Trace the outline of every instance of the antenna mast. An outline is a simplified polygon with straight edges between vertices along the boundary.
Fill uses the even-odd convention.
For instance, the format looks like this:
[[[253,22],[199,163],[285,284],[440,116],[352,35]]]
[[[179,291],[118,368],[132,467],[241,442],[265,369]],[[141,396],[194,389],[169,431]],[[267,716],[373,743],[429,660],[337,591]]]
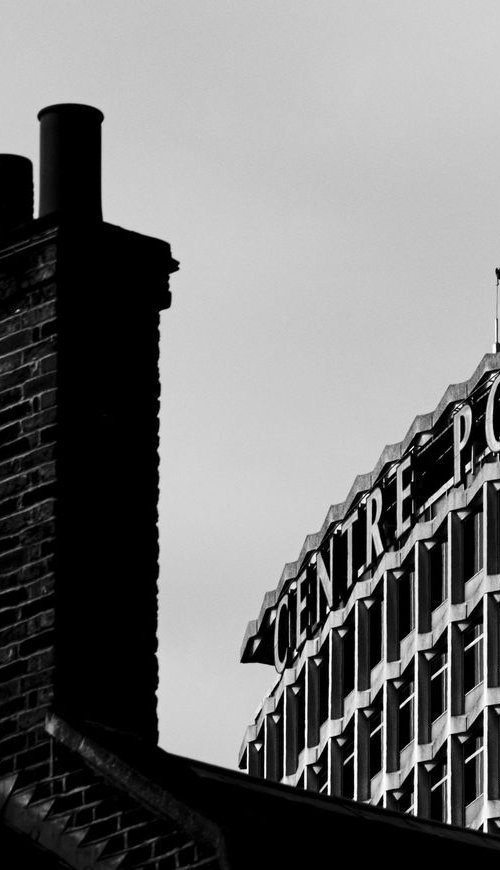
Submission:
[[[492,353],[500,353],[499,334],[499,295],[500,273],[500,268],[497,267],[495,270],[496,280],[496,297],[495,320],[495,340],[492,347]]]

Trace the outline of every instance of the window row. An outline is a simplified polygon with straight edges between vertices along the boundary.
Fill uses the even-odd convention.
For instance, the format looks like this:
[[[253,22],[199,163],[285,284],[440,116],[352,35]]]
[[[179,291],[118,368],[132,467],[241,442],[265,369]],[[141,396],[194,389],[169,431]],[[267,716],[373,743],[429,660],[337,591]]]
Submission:
[[[450,625],[432,649],[417,653],[400,677],[379,682],[379,690],[369,709],[362,708],[363,713],[369,717],[374,740],[378,740],[381,732],[377,719],[385,716],[387,732],[387,770],[398,770],[401,765],[401,756],[407,746],[415,739],[421,744],[431,742],[435,734],[435,724],[449,711],[452,716],[467,712],[468,696],[485,680],[485,661],[483,605],[482,600],[467,621]],[[333,630],[330,644],[326,641],[321,653],[308,659],[294,683],[284,688],[274,711],[262,722],[256,743],[266,745],[268,776],[278,780],[296,771],[301,753],[305,747],[312,748],[319,744],[322,725],[329,720],[341,720],[347,709],[353,714],[350,697],[354,687],[354,661],[359,661],[359,654],[355,651],[350,632]],[[499,639],[499,608],[492,595],[486,598],[490,616],[490,638],[496,637],[490,656],[492,660]],[[490,686],[500,684],[497,661],[496,673],[489,673]],[[257,774],[264,775],[264,760],[253,770]],[[370,758],[382,756],[373,750]],[[387,698],[383,702],[384,686]],[[374,761],[370,765],[372,777]]]
[[[317,761],[304,769],[297,786],[314,791],[359,800],[379,799],[380,805],[406,813],[415,814],[438,821],[459,824],[469,824],[474,818],[474,810],[481,809],[487,777],[482,717],[469,733],[451,738],[450,746],[446,743],[431,762],[419,762],[408,774],[399,788],[389,790],[381,800],[376,780],[382,770],[383,758],[384,724],[380,712],[375,711],[368,720],[364,735],[355,735],[352,723],[342,738],[333,738],[330,742],[330,753],[327,745]],[[259,776],[259,761],[263,761],[264,748],[262,743],[257,742],[253,745],[254,759],[249,772]],[[490,771],[490,778],[500,779],[499,754],[491,753],[489,765],[495,764],[495,771]],[[496,741],[498,746],[498,719],[495,714]],[[365,745],[363,756],[356,758],[364,741]],[[276,767],[274,779],[280,778]]]

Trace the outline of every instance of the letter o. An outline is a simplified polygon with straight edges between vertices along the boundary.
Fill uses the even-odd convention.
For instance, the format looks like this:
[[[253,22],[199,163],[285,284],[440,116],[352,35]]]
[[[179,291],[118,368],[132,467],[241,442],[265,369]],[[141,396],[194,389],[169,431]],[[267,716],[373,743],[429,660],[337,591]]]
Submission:
[[[487,445],[492,452],[496,453],[500,452],[500,440],[496,437],[494,429],[494,409],[496,393],[500,383],[500,372],[492,383],[488,397],[485,418],[485,433]]]

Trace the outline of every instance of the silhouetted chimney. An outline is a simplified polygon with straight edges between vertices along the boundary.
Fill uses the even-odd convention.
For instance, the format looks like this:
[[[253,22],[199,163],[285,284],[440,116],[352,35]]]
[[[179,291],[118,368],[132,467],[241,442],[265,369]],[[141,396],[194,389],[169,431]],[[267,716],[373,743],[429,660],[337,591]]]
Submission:
[[[158,488],[159,314],[170,305],[169,274],[178,268],[167,243],[101,221],[100,134],[102,113],[88,106],[62,105],[41,110],[41,220],[28,220],[21,229],[0,238],[0,651],[0,811],[2,807],[1,777],[45,760],[48,742],[44,722],[49,707],[77,722],[89,721],[157,742],[157,666]],[[0,156],[0,213],[9,215],[10,228],[17,208],[24,216],[29,174],[20,185],[17,167],[28,173],[29,161],[14,157],[11,179]]]
[[[13,154],[0,154],[0,235],[2,236],[9,231],[32,220],[33,216],[33,174],[31,161],[25,157]]]
[[[39,217],[54,213],[75,219],[102,221],[101,192],[101,124],[104,117],[101,111],[91,106],[78,104],[59,104],[44,108],[37,114],[41,124],[40,135],[40,200]]]

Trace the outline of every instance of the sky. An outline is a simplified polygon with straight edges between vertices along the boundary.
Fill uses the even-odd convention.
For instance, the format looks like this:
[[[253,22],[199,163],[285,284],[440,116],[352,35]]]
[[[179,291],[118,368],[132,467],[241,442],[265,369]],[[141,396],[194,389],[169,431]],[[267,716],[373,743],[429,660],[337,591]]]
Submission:
[[[330,504],[344,501],[356,474],[371,470],[385,444],[402,440],[416,414],[433,410],[449,383],[467,379],[493,342],[495,269],[500,263],[500,6],[496,0],[116,0],[2,0],[0,23],[0,152],[24,153],[38,169],[38,110],[57,102],[86,102],[103,110],[103,212],[106,221],[169,241],[181,267],[171,280],[173,303],[161,320],[159,659],[160,745],[169,751],[234,768],[245,729],[276,676],[271,667],[238,662],[247,621],[257,617],[265,591],[276,587],[284,564],[296,560],[306,535],[320,529]]]

